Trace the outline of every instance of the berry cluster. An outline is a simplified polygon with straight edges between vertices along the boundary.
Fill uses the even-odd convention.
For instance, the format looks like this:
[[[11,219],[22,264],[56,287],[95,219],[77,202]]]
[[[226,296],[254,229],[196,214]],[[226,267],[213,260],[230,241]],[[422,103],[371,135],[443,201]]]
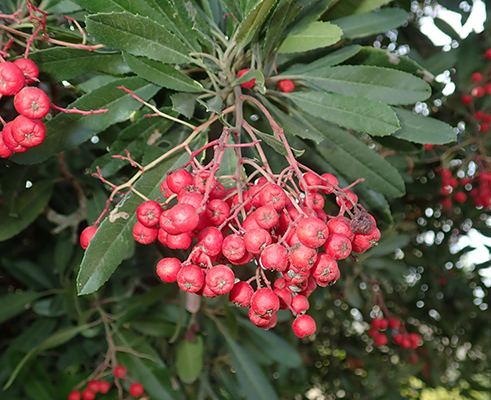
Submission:
[[[77,388],[68,394],[67,400],[94,400],[98,393],[105,394],[109,392],[111,388],[111,383],[105,380],[100,380],[92,379],[87,382],[85,389]],[[132,381],[127,375],[127,369],[123,366],[119,365],[114,368],[113,372],[115,383],[119,390],[123,390],[119,380],[127,381],[129,394],[134,398],[141,398],[144,394],[144,389],[141,383]]]
[[[0,158],[8,158],[14,153],[20,153],[40,144],[44,141],[46,133],[45,126],[41,120],[49,111],[51,106],[49,97],[42,89],[28,85],[36,81],[39,73],[38,68],[34,62],[26,58],[19,58],[12,62],[5,61],[0,63],[0,96],[14,96],[13,101],[14,106],[19,115],[14,119],[4,125],[3,130],[0,134]]]
[[[491,208],[491,173],[483,171],[478,171],[471,177],[458,178],[453,176],[452,171],[448,169],[444,169],[439,172],[441,179],[441,194],[445,197],[442,202],[442,206],[446,209],[453,209],[453,202],[460,204],[466,203],[469,194],[471,196],[476,207],[482,207],[487,210]]]
[[[408,333],[399,318],[392,318],[388,319],[380,316],[371,320],[371,328],[368,333],[370,337],[372,337],[376,346],[383,346],[388,344],[388,337],[384,332],[390,327],[394,343],[406,349],[410,348],[415,349],[422,345],[422,339],[420,335],[415,333]]]
[[[143,245],[157,241],[171,249],[190,250],[189,257],[183,262],[173,257],[161,259],[157,266],[157,273],[164,282],[176,282],[182,290],[210,298],[229,293],[229,300],[240,307],[249,307],[250,320],[259,327],[272,328],[276,323],[276,310],[289,309],[296,318],[292,324],[296,336],[302,337],[315,333],[315,321],[305,313],[309,307],[308,297],[317,286],[329,286],[340,277],[337,261],[347,258],[353,251],[362,253],[376,243],[380,235],[374,219],[357,204],[357,197],[350,189],[339,190],[337,177],[327,173],[321,176],[312,172],[304,172],[299,187],[305,191],[299,196],[294,196],[285,186],[263,176],[239,192],[236,186],[227,189],[208,171],[189,172],[185,168],[169,173],[161,186],[162,195],[166,198],[164,209],[157,201],[147,200],[139,206],[136,213],[137,219],[133,232],[134,239]],[[232,267],[251,263],[256,267],[255,273],[249,280],[238,280]],[[325,195],[333,194],[341,211],[335,216],[328,216],[324,211]],[[265,273],[275,278],[273,286]],[[256,280],[256,291],[250,284]],[[343,216],[346,211],[352,218]],[[262,287],[261,278],[267,286]]]

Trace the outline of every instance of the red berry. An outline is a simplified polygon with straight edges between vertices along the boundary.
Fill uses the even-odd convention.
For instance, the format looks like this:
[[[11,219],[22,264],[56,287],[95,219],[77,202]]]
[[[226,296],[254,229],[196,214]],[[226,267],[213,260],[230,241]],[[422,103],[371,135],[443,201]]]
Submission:
[[[337,261],[326,253],[320,253],[317,258],[316,262],[310,272],[315,281],[319,286],[323,287],[334,284],[338,280],[340,276],[340,272],[338,266]]]
[[[473,98],[472,96],[468,94],[464,94],[463,96],[462,94],[461,101],[462,103],[467,106],[473,103]]]
[[[345,190],[344,195],[338,195],[336,198],[336,203],[341,207],[345,207],[349,209],[353,208],[353,203],[357,204],[358,200],[358,199],[357,195],[353,192],[349,190]]]
[[[173,192],[177,194],[182,189],[186,186],[193,184],[193,177],[188,171],[184,169],[180,169],[169,174],[166,179],[167,187]]]
[[[472,74],[471,77],[472,82],[477,83],[481,81],[483,77],[482,73],[476,72]]]
[[[192,264],[187,264],[181,268],[177,275],[177,282],[180,288],[184,291],[192,293],[195,293],[199,291],[203,285],[205,280],[205,276],[201,268],[196,265]]]
[[[197,238],[199,246],[210,256],[214,256],[218,255],[221,251],[223,242],[223,234],[215,227],[206,227],[199,233]]]
[[[347,258],[351,253],[352,249],[352,245],[350,239],[344,235],[335,233],[328,236],[324,246],[325,252],[334,259],[339,260]]]
[[[296,313],[297,315],[303,313],[307,310],[308,310],[310,305],[308,300],[305,296],[298,294],[294,296],[291,302],[291,306]]]
[[[479,98],[483,97],[486,93],[484,88],[480,86],[479,86],[475,88],[471,91],[472,96]]]
[[[27,148],[36,146],[40,144],[44,141],[46,133],[46,129],[43,123],[40,119],[32,119],[27,117],[23,115],[18,115],[12,122],[12,135],[15,140],[21,145]]]
[[[94,400],[96,396],[96,393],[87,388],[82,391],[82,400]]]
[[[401,325],[401,321],[399,319],[395,318],[391,318],[389,322],[389,324],[390,328],[395,329],[399,329],[400,325]]]
[[[88,382],[87,387],[89,390],[95,393],[98,393],[100,390],[100,382],[96,380],[92,380]]]
[[[306,246],[300,243],[296,243],[290,248],[288,257],[291,264],[300,270],[305,271],[309,271],[312,267],[316,261],[317,257],[317,250]]]
[[[43,90],[35,87],[25,87],[14,96],[14,106],[17,111],[20,114],[33,119],[39,119],[44,117],[50,111],[50,99]]]
[[[38,78],[39,74],[39,70],[37,66],[33,61],[26,58],[20,58],[13,61],[13,63],[19,67],[22,71],[26,79],[26,83],[28,84],[32,83]]]
[[[133,236],[135,240],[139,243],[146,245],[153,243],[157,238],[159,231],[158,227],[147,227],[142,224],[137,220],[133,228]]]
[[[283,79],[278,82],[278,86],[279,90],[285,93],[289,93],[293,91],[295,89],[295,85],[293,81],[289,79]]]
[[[347,218],[343,216],[338,216],[333,218],[332,218],[326,222],[326,226],[327,226],[330,234],[339,233],[337,234],[342,234],[346,236],[351,240],[353,239],[355,234],[351,228],[351,221]]]
[[[259,199],[262,205],[266,205],[268,204],[273,205],[274,209],[278,211],[285,207],[286,201],[286,195],[283,189],[279,186],[275,184],[270,183],[265,186],[261,190],[259,194]]]
[[[254,213],[255,218],[257,223],[261,228],[266,229],[270,229],[274,227],[279,221],[279,216],[273,206],[269,205],[265,205],[258,208]]]
[[[484,112],[481,110],[479,110],[475,112],[474,117],[477,119],[483,119],[484,117]]]
[[[276,317],[276,313],[261,315],[255,312],[253,308],[249,308],[249,317],[252,323],[259,327],[266,329],[269,325],[270,327],[271,320],[275,315]]]
[[[489,124],[487,123],[481,123],[479,126],[479,131],[482,132],[487,132],[489,129]]]
[[[220,199],[214,199],[209,201],[207,205],[206,212],[206,216],[210,224],[214,226],[218,226],[222,224],[230,215],[230,206],[224,201]]]
[[[313,318],[305,314],[300,316],[299,316],[293,321],[292,326],[293,331],[297,337],[302,338],[314,334],[316,330],[316,324]]]
[[[80,236],[80,243],[81,247],[85,250],[88,246],[90,241],[93,237],[98,229],[97,226],[92,225],[85,228],[82,232]]]
[[[195,208],[188,204],[177,204],[169,210],[168,218],[173,221],[173,226],[177,229],[179,233],[192,232],[198,225],[199,221],[199,217]],[[175,233],[169,232],[167,232],[173,234]]]
[[[333,192],[334,188],[334,186],[337,186],[339,182],[337,178],[333,175],[329,173],[325,173],[321,175],[322,181],[322,185],[326,187],[326,188],[321,190],[325,193],[329,194]]]
[[[99,392],[103,394],[105,394],[110,390],[111,386],[111,385],[109,382],[102,380],[100,381],[99,382]]]
[[[182,233],[175,235],[167,234],[166,241],[166,246],[171,249],[178,250],[176,249],[183,250],[189,249],[190,245],[191,247],[193,237],[190,233],[184,232],[186,233]]]
[[[177,275],[181,267],[181,262],[176,258],[164,258],[159,261],[156,267],[156,271],[161,280],[167,283],[171,283],[177,281]]]
[[[76,390],[70,392],[67,398],[67,400],[81,400],[81,395],[80,391]]]
[[[250,305],[252,296],[254,292],[251,285],[242,281],[238,281],[233,287],[229,293],[229,300],[234,304],[241,307],[249,307]]]
[[[315,249],[321,247],[325,242],[328,236],[329,231],[325,223],[318,218],[314,217],[307,217],[299,221],[296,229],[296,233],[300,242],[308,247],[315,248]]]
[[[467,200],[467,196],[466,193],[462,192],[456,192],[454,195],[454,197],[455,201],[459,203],[463,203]]]
[[[250,80],[249,81],[241,83],[240,86],[244,88],[252,89],[254,87],[255,83],[255,78],[254,78]],[[238,79],[239,79],[250,70],[248,69],[243,69],[239,71],[237,75]]]
[[[142,396],[144,392],[143,386],[139,383],[138,382],[132,384],[129,389],[129,392],[131,396],[137,398]]]
[[[279,310],[280,303],[278,297],[272,289],[266,288],[261,288],[256,291],[253,295],[251,299],[251,309],[256,313],[261,316],[269,315],[270,316],[274,313]]]
[[[375,318],[377,319],[373,319],[371,322],[372,327],[376,329],[384,330],[388,327],[389,323],[389,321],[385,318]]]
[[[22,71],[18,66],[11,62],[2,62],[0,65],[0,94],[5,96],[9,96],[14,95],[20,91],[24,87],[25,83],[25,77]]]
[[[374,339],[374,344],[378,346],[383,346],[387,344],[388,340],[386,335],[381,333],[377,334]]]
[[[267,230],[260,228],[254,228],[256,229],[251,229],[247,231],[244,235],[244,240],[245,246],[248,251],[253,254],[260,254],[266,247],[272,243],[272,239],[271,236]]]
[[[153,227],[157,225],[159,221],[162,210],[161,206],[155,201],[146,201],[139,205],[136,212],[137,218],[139,222],[148,227]]]
[[[29,148],[19,144],[15,139],[12,134],[12,128],[13,120],[5,125],[2,134],[2,138],[4,143],[7,148],[13,152],[17,153],[21,153],[26,151]]]
[[[13,153],[13,151],[4,143],[3,136],[3,131],[0,131],[0,158],[6,158],[10,157]]]
[[[222,246],[222,253],[228,260],[235,261],[241,259],[246,253],[246,249],[244,241],[240,236],[235,234],[231,234],[226,236],[223,241]]]
[[[225,265],[220,264],[214,266],[207,271],[205,280],[206,284],[215,294],[219,295],[224,294],[230,292],[234,285],[235,280],[235,276],[231,268],[230,268]]]
[[[260,254],[260,265],[264,268],[270,270],[282,272],[286,270],[288,266],[288,253],[285,247],[276,243],[267,246]]]
[[[114,370],[114,376],[118,379],[120,379],[126,376],[127,372],[127,370],[124,366],[120,365],[118,365]]]

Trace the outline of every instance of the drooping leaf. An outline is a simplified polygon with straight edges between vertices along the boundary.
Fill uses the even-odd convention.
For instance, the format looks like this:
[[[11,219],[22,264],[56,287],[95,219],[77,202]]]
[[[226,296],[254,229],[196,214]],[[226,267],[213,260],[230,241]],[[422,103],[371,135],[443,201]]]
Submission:
[[[108,74],[124,74],[130,72],[130,70],[124,61],[120,53],[112,52],[101,52],[97,51],[91,52],[84,50],[75,48],[53,47],[54,48],[44,49],[32,53],[29,58],[39,66],[41,76],[52,81],[61,81],[70,79],[91,71],[103,71]]]
[[[316,21],[303,30],[287,36],[277,51],[280,53],[292,53],[303,52],[332,45],[338,42],[341,38],[344,32],[337,26],[328,22]]]
[[[79,145],[90,139],[94,135],[104,130],[113,124],[127,120],[135,110],[143,106],[128,93],[117,87],[124,86],[146,101],[158,91],[158,87],[138,77],[130,77],[114,81],[81,97],[68,107],[86,111],[104,109],[108,109],[107,113],[87,115],[60,113],[45,124],[47,131],[46,138],[42,144],[33,148],[28,152],[16,155],[12,159],[16,162],[26,164],[34,164],[45,160],[51,156]]]
[[[20,314],[26,310],[30,303],[44,295],[42,292],[20,292],[22,293],[17,293],[2,295],[0,298],[0,307],[3,311],[0,317],[0,324]]]
[[[29,189],[26,189],[16,197],[14,208],[4,204],[0,209],[0,242],[12,238],[26,228],[39,216],[46,206],[51,197],[53,186],[52,181],[35,182]]]
[[[397,70],[372,66],[346,66],[328,67],[320,68],[299,77],[313,87],[319,89],[350,96],[366,98],[381,101],[388,104],[412,104],[427,99],[431,94],[431,88],[429,84],[413,75]]]
[[[352,45],[344,47],[314,61],[307,64],[296,64],[294,65],[279,76],[287,75],[304,74],[315,71],[320,68],[328,67],[336,65],[341,63],[349,59],[357,54],[363,47],[359,45]]]
[[[142,201],[138,196],[129,194],[120,202],[121,206],[117,212],[128,213],[129,219],[119,218],[112,222],[107,218],[103,221],[89,245],[84,255],[77,279],[77,290],[79,295],[89,294],[99,289],[109,278],[122,261],[129,242],[133,240],[132,230],[136,220],[136,209]],[[160,183],[165,177],[166,172],[182,164],[179,156],[180,152],[176,152],[158,166],[145,173],[135,184],[135,189],[149,198],[156,198],[160,192]]]
[[[400,121],[401,129],[394,133],[392,136],[412,142],[424,144],[443,144],[452,142],[457,139],[457,133],[452,127],[444,122],[437,119],[416,114],[410,111],[394,107],[393,109],[396,113]]]
[[[200,92],[203,88],[201,84],[186,75],[175,68],[174,66],[166,64],[144,57],[135,57],[127,53],[124,53],[124,59],[130,68],[139,76],[155,84],[178,91],[185,92]]]
[[[382,9],[376,12],[371,12],[360,14],[352,15],[331,21],[332,23],[341,28],[343,33],[343,38],[347,38],[351,39],[365,37],[397,28],[404,24],[408,20],[408,15],[406,11],[397,8],[388,8],[386,9]]]
[[[391,134],[400,128],[399,122],[394,112],[386,105],[378,101],[373,100],[350,97],[338,94],[333,94],[322,92],[295,92],[288,95],[301,109],[314,116],[321,118],[345,128],[352,129],[359,132],[365,132],[375,136],[383,136]]]
[[[146,17],[135,15],[125,12],[119,13],[103,13],[88,16],[86,20],[87,29],[88,33],[101,43],[114,48],[122,50],[136,56],[143,56],[166,63],[182,63],[193,62],[187,53],[191,50],[186,45],[164,26]]]
[[[194,382],[201,374],[203,367],[203,338],[199,335],[195,335],[194,341],[188,340],[181,340],[177,346],[176,359],[176,371],[180,379],[185,383],[189,384]]]
[[[264,23],[268,14],[276,1],[277,0],[262,0],[257,2],[257,3],[251,11],[247,11],[247,15],[241,23],[237,29],[236,39],[237,43],[240,47],[244,46],[251,41],[254,36]]]

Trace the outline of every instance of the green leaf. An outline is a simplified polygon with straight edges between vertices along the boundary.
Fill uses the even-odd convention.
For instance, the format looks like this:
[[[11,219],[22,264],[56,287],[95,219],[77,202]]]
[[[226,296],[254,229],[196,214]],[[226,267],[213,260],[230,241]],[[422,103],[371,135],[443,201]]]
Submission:
[[[144,57],[134,57],[127,53],[124,53],[124,59],[128,65],[138,76],[158,85],[181,92],[199,92],[203,90],[202,85],[178,70],[174,66],[166,64]]]
[[[259,329],[251,324],[249,320],[239,319],[240,325],[247,330],[249,335],[257,348],[267,356],[280,364],[282,364],[290,368],[299,368],[302,364],[302,359],[298,351],[294,348],[280,336],[272,331],[268,331]]]
[[[251,41],[253,37],[258,30],[265,22],[266,18],[274,4],[275,4],[276,0],[262,0],[257,2],[257,3],[251,11],[247,11],[248,13],[244,20],[242,21],[237,29],[236,37],[237,45],[241,48]]]
[[[142,199],[135,195],[129,194],[124,197],[117,212],[128,213],[129,219],[120,218],[111,223],[108,218],[103,221],[89,245],[84,255],[77,278],[77,290],[79,295],[90,294],[99,289],[109,278],[122,261],[129,242],[133,241],[132,230],[136,220],[136,210]],[[166,172],[183,164],[179,155],[181,151],[175,153],[157,167],[148,171],[136,182],[135,187],[139,192],[150,198],[157,198],[160,193],[160,183],[165,177]]]
[[[279,53],[290,53],[303,52],[332,45],[336,43],[341,39],[343,32],[339,27],[328,22],[316,21],[318,22],[314,22],[305,29],[299,32],[287,36],[278,50]]]
[[[0,309],[3,310],[0,316],[0,324],[18,315],[27,310],[28,306],[35,300],[45,295],[44,293],[40,292],[20,292],[22,293],[17,293],[0,296]]]
[[[361,14],[352,15],[331,21],[334,24],[342,29],[343,34],[343,38],[347,38],[351,39],[363,37],[385,32],[392,29],[398,28],[406,22],[408,18],[408,13],[402,9],[390,8],[382,9],[376,12],[372,12]]]
[[[216,95],[206,102],[198,98],[197,102],[201,104],[205,107],[207,112],[212,112],[217,114],[221,114],[223,105],[223,101],[221,97],[222,96]]]
[[[182,381],[187,384],[193,383],[200,375],[203,369],[203,340],[200,335],[196,335],[193,341],[184,339],[179,342],[176,353],[176,370],[177,374]]]
[[[368,12],[392,2],[394,0],[344,0],[340,2],[337,2],[335,6],[327,13],[327,18],[331,19],[338,18],[349,15],[356,14],[364,13]]]
[[[392,136],[412,142],[424,144],[444,144],[456,141],[457,139],[457,133],[451,126],[442,121],[429,117],[416,114],[411,111],[393,107],[400,121],[401,129],[394,133]]]
[[[193,94],[183,93],[175,93],[170,96],[173,104],[173,109],[183,115],[187,118],[190,119],[193,117],[196,105],[197,95]]]
[[[427,99],[431,94],[431,88],[429,84],[411,74],[392,69],[370,66],[345,66],[319,68],[304,75],[300,75],[299,78],[304,80],[313,87],[319,89],[350,96],[366,98],[381,101],[388,104],[412,104]]]
[[[295,33],[301,31],[314,22],[320,19],[325,14],[326,10],[330,7],[334,0],[320,0],[316,1],[306,0],[302,0],[299,5],[300,10],[296,16],[293,22],[289,28],[289,33]]]
[[[378,101],[373,100],[350,97],[338,94],[333,94],[322,92],[295,92],[288,95],[301,109],[314,116],[321,118],[345,128],[352,129],[359,132],[366,132],[371,135],[378,136],[383,136],[391,134],[400,128],[399,122],[395,114],[390,107]]]
[[[26,228],[39,216],[46,206],[51,196],[53,185],[52,181],[45,181],[35,182],[29,189],[25,189],[15,200],[15,208],[11,209],[8,205],[3,205],[0,209],[0,242],[12,238]]]
[[[17,365],[2,390],[7,390],[15,380],[19,373],[28,361],[40,352],[54,348],[66,343],[76,336],[84,330],[90,327],[90,323],[85,325],[77,326],[68,326],[60,329],[51,335],[38,345],[30,350]]]
[[[227,330],[223,326],[221,330],[226,340],[230,355],[232,359],[232,364],[236,371],[242,390],[245,394],[247,399],[252,400],[273,400],[278,399],[276,392],[259,366],[241,346],[233,340]]]
[[[45,49],[31,53],[29,58],[37,64],[42,77],[57,82],[70,79],[91,71],[102,71],[109,74],[125,74],[131,71],[124,61],[121,53],[109,52],[101,52],[97,51],[91,52],[85,50],[73,48],[54,47],[54,48]]]
[[[130,77],[114,81],[81,97],[71,104],[68,108],[76,108],[82,110],[89,110],[108,109],[107,113],[87,115],[62,113],[53,118],[46,123],[47,132],[45,141],[40,145],[32,149],[28,152],[16,155],[12,159],[16,162],[24,164],[34,164],[45,160],[53,155],[79,145],[90,139],[94,135],[104,130],[115,123],[125,121],[136,111],[143,106],[128,93],[117,87],[124,86],[142,99],[147,100],[157,92],[159,88],[138,77]]]
[[[192,59],[186,54],[191,50],[179,39],[175,35],[162,25],[146,17],[131,14],[126,12],[120,13],[104,13],[91,15],[86,18],[86,24],[88,33],[101,43],[111,47],[123,50],[136,56],[143,56],[166,63],[183,63],[192,62]]]
[[[349,59],[357,54],[363,47],[359,45],[353,45],[344,47],[314,61],[307,64],[296,64],[294,65],[283,73],[278,76],[298,74],[305,74],[309,72],[313,72],[320,68],[328,67],[339,64]]]
[[[280,140],[273,136],[259,131],[255,131],[255,134],[272,148],[279,154],[284,156],[288,156],[287,150],[284,145]],[[296,157],[300,157],[306,150],[298,150],[291,147],[292,152]]]

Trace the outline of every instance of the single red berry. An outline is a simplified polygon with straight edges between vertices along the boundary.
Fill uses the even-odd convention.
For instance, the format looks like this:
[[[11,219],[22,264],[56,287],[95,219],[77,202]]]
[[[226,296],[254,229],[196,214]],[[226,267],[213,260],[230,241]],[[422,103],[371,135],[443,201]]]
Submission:
[[[272,238],[270,234],[267,230],[260,228],[254,228],[256,229],[251,229],[247,231],[244,235],[244,241],[246,250],[253,254],[260,254],[266,247],[272,243]]]
[[[161,192],[164,197],[167,198],[171,197],[174,193],[169,189],[167,182],[167,180],[165,180],[161,183],[160,188]]]
[[[305,246],[301,243],[297,243],[290,247],[288,258],[291,264],[297,268],[302,271],[309,271],[315,263],[317,258],[317,250],[313,248]]]
[[[170,209],[168,214],[168,218],[172,220],[175,228],[181,233],[190,232],[194,230],[198,225],[199,221],[199,217],[195,208],[188,204],[177,204]],[[172,234],[174,233],[168,232]]]
[[[286,195],[283,188],[275,184],[270,183],[266,185],[261,190],[259,194],[259,198],[261,205],[271,205],[278,211],[285,207],[286,203]]]
[[[251,302],[252,294],[253,296],[254,291],[251,285],[242,281],[238,281],[233,287],[229,293],[229,300],[234,304],[241,307],[249,307]]]
[[[288,93],[292,92],[295,88],[295,85],[293,81],[289,79],[283,79],[278,82],[278,87],[281,92]]]
[[[0,94],[5,96],[9,96],[14,95],[20,91],[24,86],[26,82],[25,77],[22,71],[18,66],[11,62],[2,62],[0,65]]]
[[[272,205],[265,205],[258,208],[254,213],[255,218],[257,223],[261,228],[266,229],[270,229],[274,227],[279,221],[279,216],[277,212]]]
[[[230,215],[230,206],[224,201],[220,199],[214,199],[209,201],[207,205],[206,211],[206,215],[211,225],[218,226],[222,224]]]
[[[70,392],[67,398],[67,400],[81,400],[81,395],[80,391],[76,390]]]
[[[13,61],[13,63],[19,67],[22,71],[26,79],[26,83],[29,84],[35,82],[39,75],[39,70],[37,66],[32,60],[25,58],[20,58]]]
[[[25,152],[29,148],[19,144],[15,139],[12,134],[12,128],[13,120],[5,125],[2,134],[2,138],[4,143],[6,147],[12,151],[12,152],[19,153]]]
[[[228,260],[235,261],[241,259],[246,253],[246,249],[245,244],[243,238],[236,234],[232,234],[226,236],[223,241],[222,246],[222,253]]]
[[[36,146],[40,144],[44,141],[46,133],[46,129],[43,123],[40,119],[32,119],[27,117],[23,115],[18,115],[12,122],[12,135],[19,144],[28,148]]]
[[[484,85],[484,89],[486,93],[486,94],[490,95],[491,93],[491,83],[485,83]]]
[[[241,83],[240,86],[244,88],[252,89],[254,87],[255,83],[255,78],[252,79],[246,82]],[[239,79],[251,69],[243,69],[239,71],[237,75],[238,79]]]
[[[264,248],[264,250],[260,254],[260,265],[264,268],[270,270],[282,272],[286,270],[288,266],[288,252],[285,247],[277,243],[273,243]]]
[[[321,175],[322,181],[322,185],[326,188],[321,190],[328,195],[334,191],[334,186],[337,186],[339,183],[337,178],[333,175],[329,173],[325,173]]]
[[[457,203],[463,203],[467,200],[467,196],[466,193],[462,192],[457,192],[454,194],[454,198]]]
[[[473,98],[472,96],[468,94],[464,94],[463,96],[462,94],[461,101],[462,103],[467,106],[473,103]]]
[[[376,244],[380,238],[380,231],[374,224],[371,230],[368,234],[356,234],[351,243],[353,252],[362,253],[364,252]]]
[[[139,243],[146,245],[153,243],[157,238],[159,232],[159,228],[155,227],[147,227],[138,221],[137,221],[133,228],[133,236],[135,240]]]
[[[471,77],[472,82],[477,83],[481,81],[482,81],[483,76],[480,72],[476,72],[472,74]]]
[[[411,343],[411,347],[414,349],[422,345],[422,339],[420,335],[415,333],[410,333],[408,336],[408,338]]]
[[[302,270],[298,268],[291,264],[290,264],[287,270],[282,273],[283,276],[288,283],[289,286],[297,286],[302,284],[307,280],[310,275],[310,271],[308,270]]]
[[[161,206],[155,201],[149,201],[144,202],[138,206],[136,213],[138,221],[144,225],[148,227],[153,227],[157,225],[159,221],[162,210]]]
[[[158,262],[156,267],[156,271],[161,280],[167,283],[171,283],[177,281],[177,275],[181,267],[181,262],[176,258],[164,258]]]
[[[292,302],[292,292],[286,287],[282,287],[284,288],[274,288],[273,290],[280,300],[280,310],[285,310],[289,308],[291,306]],[[285,278],[280,278],[283,279]]]
[[[198,190],[201,194],[205,193],[208,187],[214,188],[217,184],[215,178],[211,174],[209,171],[203,171],[195,176],[193,180],[193,184]]]
[[[43,118],[50,111],[50,100],[44,91],[36,87],[25,87],[14,96],[14,106],[18,113],[28,118],[37,119]]]
[[[358,200],[358,199],[357,195],[353,192],[349,190],[347,190],[342,194],[338,195],[336,198],[336,202],[340,207],[345,206],[343,207],[350,209],[354,207],[353,203],[357,204]]]
[[[474,117],[479,120],[484,118],[484,112],[481,110],[479,110],[475,112]]]
[[[480,86],[473,88],[471,93],[473,97],[479,98],[483,97],[486,93],[484,88]]]
[[[224,294],[230,292],[234,285],[235,280],[235,276],[232,269],[222,264],[218,264],[209,269],[206,274],[205,283],[212,291],[218,295]]]
[[[388,340],[386,335],[381,333],[377,334],[374,339],[374,344],[377,346],[383,346],[387,344]]]
[[[302,284],[302,290],[297,294],[300,294],[308,298],[315,290],[317,288],[317,284],[316,281],[313,276],[309,276],[307,280]]]
[[[256,313],[262,316],[267,315],[271,316],[274,313],[279,310],[280,303],[278,297],[272,289],[266,288],[261,288],[256,291],[253,295],[251,299],[251,308]]]
[[[102,380],[100,381],[99,382],[99,392],[103,394],[105,394],[110,390],[111,386],[111,384],[107,381]]]
[[[129,392],[131,396],[137,398],[142,396],[144,392],[143,385],[137,382],[131,385],[129,389]]]
[[[310,305],[308,300],[305,296],[298,294],[297,295],[293,297],[291,304],[292,309],[296,312],[297,315],[303,313],[308,310]]]
[[[13,153],[13,151],[4,143],[3,136],[3,131],[0,131],[0,158],[6,158],[10,157]]]
[[[487,123],[481,123],[479,126],[479,131],[482,132],[487,132],[489,129],[489,124]]]
[[[401,325],[401,321],[399,319],[395,318],[391,318],[389,321],[389,324],[390,328],[395,329],[399,329]]]
[[[80,243],[81,247],[85,250],[88,246],[90,241],[93,237],[98,229],[97,226],[92,225],[87,227],[81,232],[80,239]]]
[[[302,314],[304,315],[299,316],[293,321],[292,326],[293,331],[297,337],[302,338],[314,334],[316,330],[316,324],[313,318],[306,314]]]
[[[167,185],[169,189],[173,192],[177,194],[182,189],[186,186],[193,184],[193,178],[191,174],[187,170],[183,169],[178,170],[173,172],[168,175],[166,179]]]
[[[328,236],[324,246],[325,252],[333,258],[337,260],[341,260],[347,258],[351,254],[352,248],[352,244],[349,238],[344,235],[335,233]]]
[[[97,380],[90,380],[87,385],[87,388],[91,391],[95,393],[98,393],[100,390],[100,382]]]
[[[320,253],[310,272],[315,281],[316,284],[322,287],[334,284],[340,277],[340,273],[337,261],[326,253]]]
[[[177,275],[177,282],[180,288],[184,291],[192,293],[195,293],[199,291],[203,285],[205,280],[205,276],[202,269],[196,265],[192,264],[187,264],[181,268]]]
[[[82,400],[94,400],[96,396],[96,393],[87,388],[82,391]]]
[[[252,323],[259,327],[264,328],[265,328],[270,325],[272,317],[277,315],[276,314],[276,313],[260,315],[251,307],[250,309],[249,307],[249,317]]]
[[[199,233],[197,237],[198,243],[208,255],[212,256],[216,256],[221,252],[223,241],[223,234],[215,227],[206,227]]]
[[[114,370],[114,376],[118,379],[120,379],[126,376],[127,372],[127,370],[124,366],[120,365],[118,365]]]
[[[190,233],[186,232],[175,235],[168,234],[166,238],[166,246],[171,249],[175,250],[179,249],[180,250],[184,250],[189,249],[192,243],[193,237]]]
[[[355,234],[351,228],[351,220],[343,216],[338,216],[328,220],[326,223],[330,234],[339,233],[337,234],[342,234],[346,236],[351,240],[353,239]]]
[[[299,221],[296,229],[296,233],[300,242],[308,247],[315,248],[315,249],[321,247],[325,242],[329,234],[329,230],[325,223],[319,219],[315,217],[307,217]]]

